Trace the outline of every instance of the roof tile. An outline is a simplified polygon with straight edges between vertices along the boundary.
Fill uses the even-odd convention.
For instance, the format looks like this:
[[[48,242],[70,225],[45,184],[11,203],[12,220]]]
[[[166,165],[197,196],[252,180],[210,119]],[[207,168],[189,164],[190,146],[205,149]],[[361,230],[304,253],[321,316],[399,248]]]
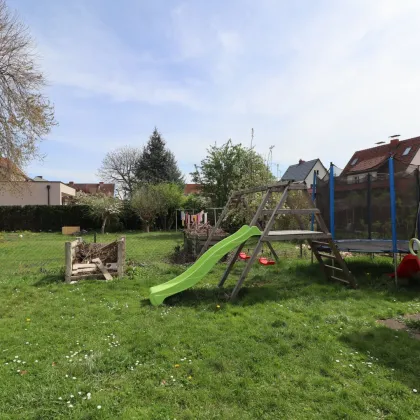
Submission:
[[[393,155],[395,160],[397,160],[407,165],[411,164],[412,161],[417,152],[420,148],[420,137],[416,137],[393,143],[391,141],[390,143],[367,149],[356,151],[347,164],[342,173],[344,176],[351,173],[374,170],[381,166],[389,156]],[[356,165],[350,165],[356,158],[358,159]],[[403,154],[408,147],[411,147],[406,155]]]
[[[282,180],[287,181],[304,181],[307,177],[316,163],[320,159],[315,159],[290,166],[288,168],[282,177]]]

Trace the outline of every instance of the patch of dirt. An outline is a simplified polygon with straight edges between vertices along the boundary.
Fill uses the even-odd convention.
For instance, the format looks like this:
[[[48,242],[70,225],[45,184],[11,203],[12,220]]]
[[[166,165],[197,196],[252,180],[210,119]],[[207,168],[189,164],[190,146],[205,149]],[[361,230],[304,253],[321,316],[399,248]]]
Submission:
[[[385,320],[378,320],[377,322],[391,329],[396,330],[404,330],[408,331],[408,329],[406,325],[402,322],[395,319],[387,319]]]
[[[408,319],[413,320],[420,321],[420,313],[416,313],[418,314],[414,314],[406,315],[405,318]]]
[[[420,321],[420,313],[415,314],[405,315],[402,320],[393,319],[377,320],[377,324],[378,323],[396,331],[405,331],[409,333],[411,337],[415,339],[420,340],[420,330],[410,328],[404,323],[404,319],[411,320]]]

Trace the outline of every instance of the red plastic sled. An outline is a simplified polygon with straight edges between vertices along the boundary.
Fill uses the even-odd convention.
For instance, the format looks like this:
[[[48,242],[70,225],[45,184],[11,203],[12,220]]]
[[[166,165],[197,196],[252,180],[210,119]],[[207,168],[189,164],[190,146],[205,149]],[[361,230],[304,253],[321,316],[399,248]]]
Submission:
[[[244,252],[240,252],[239,254],[239,258],[243,260],[246,260],[250,258],[251,257]]]
[[[259,263],[263,265],[274,265],[275,263],[275,261],[274,260],[270,260],[265,257],[260,257],[259,259]]]
[[[418,257],[414,255],[409,254],[404,257],[399,265],[397,269],[397,276],[400,277],[410,278],[411,277],[420,271],[420,261]],[[393,272],[390,276],[391,277],[395,277],[394,273]]]

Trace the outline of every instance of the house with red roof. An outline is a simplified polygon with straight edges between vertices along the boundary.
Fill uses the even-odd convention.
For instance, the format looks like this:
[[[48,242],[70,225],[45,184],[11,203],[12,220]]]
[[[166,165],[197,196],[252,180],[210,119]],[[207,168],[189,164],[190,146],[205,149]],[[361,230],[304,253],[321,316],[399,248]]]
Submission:
[[[9,159],[4,157],[0,157],[0,181],[29,181],[30,179],[22,170]]]
[[[199,194],[201,191],[201,185],[199,184],[192,183],[190,184],[185,184],[184,189],[184,195],[197,194]]]
[[[102,182],[96,183],[75,183],[71,180],[67,185],[73,188],[78,192],[83,192],[87,194],[93,194],[102,193],[108,196],[114,197],[115,193],[115,184]]]
[[[397,138],[391,139],[388,143],[367,149],[356,151],[348,162],[341,174],[341,177],[346,177],[349,182],[356,182],[369,174],[375,176],[379,173],[388,173],[388,160],[391,155],[394,159],[395,172],[400,172],[404,171],[411,172],[420,165],[420,137],[410,138],[402,141]]]

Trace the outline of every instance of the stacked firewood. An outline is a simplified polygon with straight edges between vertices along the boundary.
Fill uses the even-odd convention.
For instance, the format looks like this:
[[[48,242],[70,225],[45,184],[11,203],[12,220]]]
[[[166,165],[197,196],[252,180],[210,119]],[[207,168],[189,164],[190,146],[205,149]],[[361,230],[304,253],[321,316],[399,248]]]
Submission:
[[[208,223],[204,224],[202,223],[198,224],[198,226],[195,222],[185,229],[185,232],[190,236],[194,235],[199,236],[208,236],[212,230],[214,228]],[[219,228],[214,232],[215,237],[216,236],[224,236],[228,234],[223,230],[224,229]]]

